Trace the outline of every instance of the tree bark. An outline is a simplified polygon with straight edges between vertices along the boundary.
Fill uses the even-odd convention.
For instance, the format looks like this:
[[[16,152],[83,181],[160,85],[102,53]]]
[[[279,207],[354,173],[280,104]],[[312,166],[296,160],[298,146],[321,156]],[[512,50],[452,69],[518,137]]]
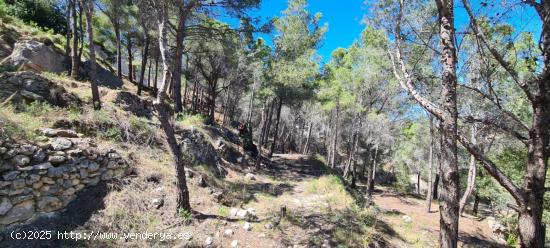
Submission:
[[[191,210],[189,199],[189,193],[186,182],[185,171],[185,166],[180,147],[176,139],[173,126],[170,122],[170,105],[166,102],[167,94],[168,81],[170,70],[166,54],[167,39],[165,31],[166,19],[166,14],[164,10],[165,6],[157,7],[158,15],[159,48],[162,60],[163,72],[162,80],[158,91],[157,98],[154,103],[163,130],[174,161],[176,171],[177,203],[177,212],[181,209],[189,211]]]
[[[476,163],[475,156],[471,155],[470,156],[470,162],[466,189],[460,201],[459,210],[459,214],[462,216],[465,207],[469,198],[473,191],[475,186],[476,172],[477,168],[476,167]],[[473,145],[476,145],[476,127],[477,126],[473,125],[471,131],[471,140]]]
[[[77,21],[76,4],[75,0],[71,2],[72,15],[73,23],[72,29],[73,35],[73,40],[71,56],[72,56],[71,75],[72,79],[77,79],[79,76],[79,71],[78,50],[78,41],[79,39]]]
[[[305,143],[305,145],[304,145],[302,154],[307,155],[309,151],[309,144],[312,130],[313,126],[313,122],[310,122],[309,125],[308,129],[308,133]]]
[[[339,118],[339,112],[340,110],[339,101],[336,106],[335,113],[336,116],[335,117],[333,128],[334,129],[333,134],[332,152],[331,153],[330,164],[331,168],[335,169],[335,163],[336,159],[338,132],[339,126],[338,128]]]
[[[93,19],[94,5],[93,0],[82,0],[82,6],[86,8],[85,13],[86,11],[87,30],[89,42],[89,48],[90,66],[89,79],[91,84],[92,98],[94,109],[99,110],[101,106],[100,98],[97,84],[95,79],[96,77],[96,64],[95,49],[95,45],[93,41]]]
[[[128,74],[129,80],[130,82],[134,82],[133,71],[133,62],[132,43],[132,39],[129,33],[127,38],[128,40],[127,48],[128,58]]]
[[[276,118],[275,128],[273,136],[273,141],[271,144],[271,146],[268,157],[271,158],[273,154],[275,146],[277,142],[277,137],[280,121],[282,107],[283,103],[283,99],[279,97],[278,102]]]
[[[429,120],[430,142],[429,154],[428,163],[428,189],[426,197],[426,208],[428,213],[432,212],[431,211],[431,209],[433,194],[433,158],[434,138],[433,117],[430,113],[429,116]]]
[[[262,150],[263,142],[265,134],[264,130],[266,127],[267,118],[267,114],[268,110],[266,108],[266,103],[264,103],[261,112],[261,134],[259,139],[258,150],[258,156],[256,159],[255,163],[255,167],[258,168],[259,167],[262,155]]]
[[[65,62],[68,74],[70,75],[71,71],[71,43],[70,45],[71,39],[71,14],[72,10],[71,8],[72,2],[71,0],[67,0],[66,13],[66,34],[65,55]]]
[[[176,47],[174,60],[173,77],[173,95],[175,106],[175,112],[179,113],[183,112],[183,109],[181,93],[181,78],[182,64],[183,48],[183,44],[185,28],[185,23],[186,17],[184,9],[183,4],[178,4],[178,24],[176,34]]]
[[[142,54],[142,61],[140,75],[139,83],[138,84],[137,95],[141,95],[145,74],[148,59],[149,47],[149,37],[146,33],[144,36],[144,42],[145,42]],[[150,79],[150,71],[151,67],[149,64],[149,77]],[[143,31],[147,33],[147,30]],[[148,80],[149,83],[149,79]]]
[[[159,57],[157,53],[155,60],[155,69],[154,82],[153,89],[156,94],[158,91],[158,83],[157,85],[158,79],[158,67]]]
[[[117,69],[117,75],[121,80],[122,78],[122,61],[121,41],[121,37],[119,24],[115,22],[116,23],[113,23],[115,33],[116,45],[116,53],[117,59],[116,57]]]

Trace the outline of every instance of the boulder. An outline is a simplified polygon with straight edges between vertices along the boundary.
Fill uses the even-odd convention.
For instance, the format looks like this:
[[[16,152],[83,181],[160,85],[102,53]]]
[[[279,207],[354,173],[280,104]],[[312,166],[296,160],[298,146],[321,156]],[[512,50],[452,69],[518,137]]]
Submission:
[[[238,247],[238,240],[233,240],[231,243],[231,247],[234,248]]]
[[[194,128],[187,129],[180,130],[182,139],[183,139],[181,147],[184,157],[183,159],[190,162],[192,166],[199,166],[204,165],[205,169],[209,170],[212,174],[218,178],[224,177],[227,173],[224,168],[219,165],[218,162],[219,159],[216,151],[206,136],[198,130]]]
[[[248,231],[252,230],[252,226],[249,222],[245,222],[243,226],[243,229],[247,231]]]
[[[14,44],[13,52],[6,58],[2,62],[24,70],[31,70],[37,72],[41,72],[45,71],[59,73],[66,71],[66,68],[64,62],[65,58],[64,55],[56,51],[53,46],[46,44],[46,43],[34,40],[20,40]]]
[[[61,86],[37,74],[30,71],[24,71],[20,72],[8,72],[0,73],[0,102],[4,102],[7,98],[12,97],[12,103],[39,101],[45,101],[52,105],[62,107],[75,106],[79,106],[82,102],[75,94],[69,93]]]
[[[31,199],[27,201],[23,202],[16,205],[11,208],[4,216],[0,217],[0,224],[3,225],[7,225],[16,222],[26,220],[30,218],[34,215],[35,212],[34,203]]]
[[[247,173],[245,176],[245,179],[251,181],[256,180],[256,179],[255,175],[251,173]]]

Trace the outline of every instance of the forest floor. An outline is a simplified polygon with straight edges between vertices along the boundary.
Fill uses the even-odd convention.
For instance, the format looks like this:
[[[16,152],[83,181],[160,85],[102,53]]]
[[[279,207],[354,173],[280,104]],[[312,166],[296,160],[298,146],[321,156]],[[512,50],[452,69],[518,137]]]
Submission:
[[[213,200],[208,187],[200,187],[193,182],[189,183],[191,195],[191,204],[196,212],[195,218],[188,223],[170,213],[173,199],[171,189],[167,191],[166,206],[160,209],[150,209],[142,207],[148,200],[143,196],[153,194],[148,188],[155,192],[160,187],[171,187],[171,180],[158,184],[140,184],[142,194],[131,194],[137,186],[130,183],[115,191],[99,194],[98,199],[85,201],[103,203],[92,213],[80,215],[78,208],[68,209],[65,214],[22,227],[27,230],[41,230],[45,228],[80,232],[88,230],[104,232],[116,230],[121,227],[129,231],[128,223],[135,225],[134,230],[142,232],[146,230],[190,234],[190,238],[183,240],[144,241],[128,240],[95,240],[36,242],[32,243],[5,239],[3,243],[4,247],[57,247],[61,246],[80,247],[164,247],[168,246],[183,247],[231,247],[236,239],[239,247],[371,247],[415,247],[436,247],[439,227],[439,214],[435,203],[431,213],[426,213],[424,201],[413,196],[393,193],[389,188],[377,187],[374,197],[375,207],[360,209],[352,195],[365,195],[360,191],[353,193],[344,187],[339,178],[326,168],[322,161],[312,156],[277,154],[269,162],[265,160],[260,169],[229,169],[225,179],[228,183],[239,186],[243,193],[252,196],[240,204],[242,209],[254,208],[256,218],[248,220],[251,230],[244,229],[247,221],[233,215],[234,208],[226,207]],[[505,247],[492,238],[487,221],[479,221],[471,217],[464,217],[460,223],[460,247]],[[286,207],[286,215],[279,219],[281,207]],[[254,173],[254,179],[245,178],[245,173]],[[117,220],[109,216],[109,212],[117,213]],[[412,219],[406,222],[402,216],[408,216]],[[144,214],[148,218],[140,219]],[[212,240],[208,246],[206,240]],[[143,179],[134,178],[137,182]]]
[[[439,212],[437,203],[432,204],[430,214],[426,210],[426,205],[425,200],[411,194],[398,194],[385,187],[377,187],[374,197],[374,203],[386,213],[380,218],[394,229],[395,233],[392,237],[391,242],[395,247],[437,247],[439,234]],[[465,214],[460,220],[459,225],[459,247],[508,247],[494,238],[486,219],[480,219],[470,215]],[[406,221],[404,220],[410,216],[410,220]]]

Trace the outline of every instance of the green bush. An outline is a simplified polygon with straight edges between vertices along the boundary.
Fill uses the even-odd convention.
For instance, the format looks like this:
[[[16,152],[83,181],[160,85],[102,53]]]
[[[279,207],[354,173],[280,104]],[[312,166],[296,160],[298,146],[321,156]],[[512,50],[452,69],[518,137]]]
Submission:
[[[16,71],[16,69],[13,65],[7,64],[0,64],[0,73],[5,72],[12,72]],[[0,14],[1,16],[1,12]]]
[[[24,112],[25,112],[32,116],[39,117],[37,116],[42,116],[52,111],[54,109],[53,108],[49,103],[41,101],[35,101],[25,106]]]
[[[46,29],[51,29],[58,33],[66,33],[66,23],[63,6],[60,5],[58,1],[52,0],[0,0],[3,4],[0,4],[0,17],[7,14],[18,18],[27,23],[34,23],[36,25]]]

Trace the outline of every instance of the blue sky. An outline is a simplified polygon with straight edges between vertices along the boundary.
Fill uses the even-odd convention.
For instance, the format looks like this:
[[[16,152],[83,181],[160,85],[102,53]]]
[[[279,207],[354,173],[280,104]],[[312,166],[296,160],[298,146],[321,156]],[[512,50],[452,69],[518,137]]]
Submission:
[[[325,35],[325,39],[319,48],[318,52],[323,58],[324,62],[328,61],[333,50],[339,47],[347,47],[359,38],[361,32],[365,27],[361,21],[367,13],[367,9],[364,4],[364,0],[308,0],[307,10],[312,14],[320,12],[324,15],[320,24],[328,23],[328,31]],[[533,9],[521,4],[507,12],[507,19],[516,29],[533,32],[537,40],[541,28],[540,21]],[[287,0],[262,0],[260,8],[250,11],[250,14],[255,17],[261,17],[262,23],[276,16],[280,16],[282,11],[287,7]],[[469,24],[469,20],[461,4],[457,3],[455,7],[456,21],[456,25],[459,30],[463,30],[465,26]],[[498,11],[502,11],[498,5],[488,8],[482,8],[485,14],[491,16],[495,16]],[[472,7],[475,13],[480,9],[479,2],[472,0]],[[271,39],[269,34],[259,34],[271,44]]]
[[[332,51],[338,47],[348,47],[355,39],[359,38],[360,34],[364,27],[360,22],[366,11],[364,4],[364,0],[309,0],[307,9],[312,14],[320,11],[323,15],[321,24],[328,23],[328,31],[322,44],[317,52],[322,56],[324,61],[328,60]],[[252,16],[260,16],[264,22],[275,16],[280,16],[282,10],[286,9],[287,4],[287,0],[263,0],[259,10],[252,11]],[[267,39],[266,35],[259,35]]]

